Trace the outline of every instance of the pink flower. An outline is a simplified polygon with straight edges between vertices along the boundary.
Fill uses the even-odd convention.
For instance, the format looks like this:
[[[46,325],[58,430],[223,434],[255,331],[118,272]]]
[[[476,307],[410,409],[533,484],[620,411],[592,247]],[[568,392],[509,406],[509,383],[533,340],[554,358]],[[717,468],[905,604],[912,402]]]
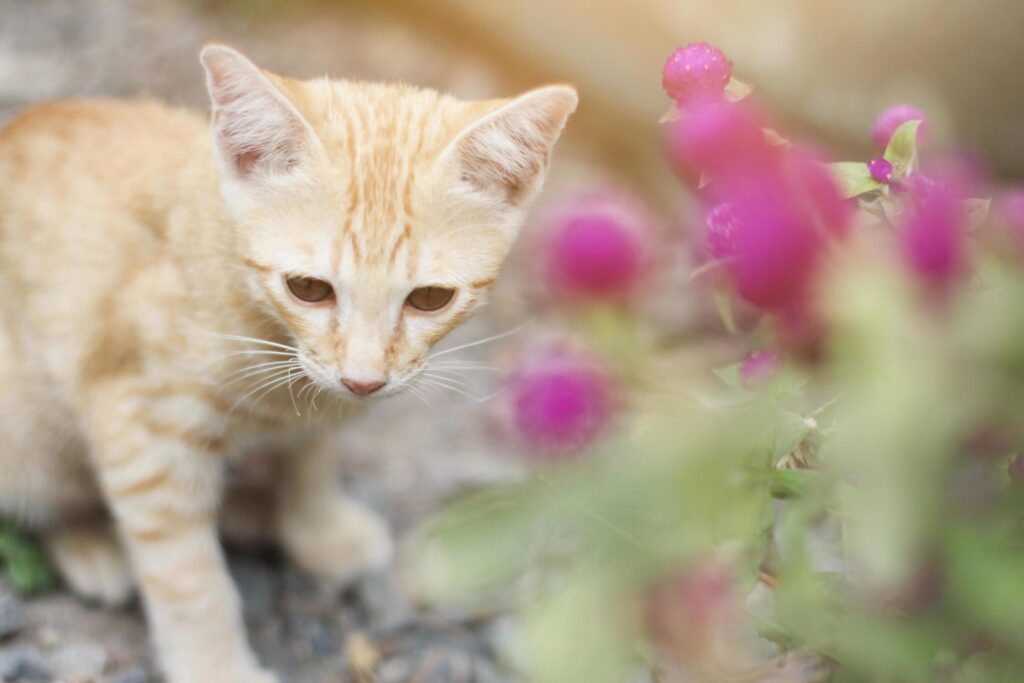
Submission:
[[[737,177],[713,186],[714,194],[725,197],[724,207],[718,204],[709,214],[708,249],[713,257],[726,260],[727,271],[741,297],[764,309],[778,311],[799,306],[805,302],[823,250],[825,232],[818,227],[810,196],[801,196],[799,188],[794,188],[789,177],[779,168],[744,177]]]
[[[739,226],[738,216],[733,205],[726,201],[711,208],[706,215],[707,232],[705,237],[708,254],[715,259],[728,259],[735,256],[738,251],[736,236]]]
[[[943,290],[963,273],[966,263],[966,218],[960,194],[948,185],[919,175],[911,179],[911,205],[900,234],[904,259],[910,269],[928,285]]]
[[[877,120],[872,129],[871,135],[874,143],[879,149],[885,150],[893,135],[900,126],[909,121],[917,120],[922,122],[917,134],[917,144],[922,145],[926,144],[930,135],[930,124],[926,115],[922,110],[910,105],[903,104],[894,106],[883,112]]]
[[[788,154],[788,164],[792,166],[790,188],[804,199],[804,208],[816,223],[819,230],[827,234],[843,238],[848,232],[855,211],[850,201],[845,199],[827,165],[827,159],[815,150],[804,147],[797,147]]]
[[[760,350],[752,353],[744,360],[740,367],[740,377],[744,386],[748,388],[755,388],[763,384],[777,372],[782,364],[782,357],[774,350]]]
[[[720,177],[741,173],[770,164],[779,156],[779,150],[770,146],[765,139],[764,126],[760,117],[746,102],[730,103],[704,99],[692,103],[683,115],[668,127],[666,143],[670,159],[685,177],[691,175],[708,175],[713,182]]]
[[[883,158],[879,158],[868,162],[868,168],[872,178],[878,182],[886,185],[892,182],[894,169],[892,164]]]
[[[614,409],[614,384],[608,372],[591,357],[563,346],[552,346],[531,352],[510,376],[507,386],[511,421],[515,434],[539,457],[560,459],[573,455],[594,442],[608,425]]]
[[[654,261],[654,217],[639,199],[621,190],[600,189],[576,193],[553,206],[540,218],[543,225],[539,246],[544,277],[549,287],[557,293],[574,298],[603,299],[618,299],[633,293],[649,273]]]
[[[706,43],[693,43],[675,50],[668,58],[663,69],[662,85],[668,96],[680,103],[686,102],[696,97],[720,97],[732,77],[732,65],[721,51]]]
[[[719,560],[705,559],[680,574],[655,584],[649,592],[645,601],[647,625],[655,641],[665,649],[668,654],[678,657],[690,665],[712,664],[731,651],[726,645],[740,615],[740,604],[733,572]]]

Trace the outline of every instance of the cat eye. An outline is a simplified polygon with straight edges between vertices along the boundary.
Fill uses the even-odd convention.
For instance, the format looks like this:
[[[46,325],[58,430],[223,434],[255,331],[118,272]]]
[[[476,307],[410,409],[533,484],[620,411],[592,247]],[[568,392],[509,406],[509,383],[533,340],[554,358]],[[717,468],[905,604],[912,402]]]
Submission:
[[[406,304],[417,310],[427,312],[431,312],[439,310],[447,305],[452,299],[455,293],[454,289],[436,286],[419,287],[412,291],[407,298]]]
[[[288,288],[293,295],[300,300],[309,303],[318,303],[333,297],[334,293],[332,285],[326,281],[315,278],[307,277],[287,277],[286,282]]]

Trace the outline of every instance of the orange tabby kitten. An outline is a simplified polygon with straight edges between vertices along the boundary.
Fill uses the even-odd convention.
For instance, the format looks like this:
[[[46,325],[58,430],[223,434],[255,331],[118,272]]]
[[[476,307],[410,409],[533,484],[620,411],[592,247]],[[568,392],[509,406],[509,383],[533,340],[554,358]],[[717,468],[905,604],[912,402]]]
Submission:
[[[392,545],[382,520],[336,490],[329,443],[294,409],[294,394],[314,390],[353,400],[399,393],[426,367],[430,347],[471,314],[495,277],[546,171],[552,147],[578,100],[573,88],[544,87],[510,100],[467,102],[411,87],[324,80],[301,82],[262,71],[233,49],[214,45],[201,52],[213,105],[212,129],[196,115],[147,102],[71,101],[26,110],[0,136],[0,511],[40,531],[69,586],[86,597],[116,604],[139,586],[162,665],[171,683],[266,683],[276,678],[259,667],[245,639],[237,594],[228,575],[216,528],[225,467],[255,447],[287,448],[277,476],[276,532],[292,559],[307,569],[340,581],[388,560]]]

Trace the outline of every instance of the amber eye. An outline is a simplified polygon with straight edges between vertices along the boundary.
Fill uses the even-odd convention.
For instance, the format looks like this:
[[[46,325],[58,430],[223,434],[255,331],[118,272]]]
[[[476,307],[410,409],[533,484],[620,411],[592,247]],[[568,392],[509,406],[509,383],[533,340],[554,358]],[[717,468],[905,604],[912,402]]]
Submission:
[[[302,301],[310,303],[316,303],[324,301],[330,298],[335,294],[331,284],[323,280],[307,277],[288,277],[286,281],[288,288],[294,296]]]
[[[434,286],[428,286],[415,289],[411,292],[406,301],[409,306],[418,310],[428,312],[436,311],[442,308],[449,303],[455,294],[455,290],[449,288]]]

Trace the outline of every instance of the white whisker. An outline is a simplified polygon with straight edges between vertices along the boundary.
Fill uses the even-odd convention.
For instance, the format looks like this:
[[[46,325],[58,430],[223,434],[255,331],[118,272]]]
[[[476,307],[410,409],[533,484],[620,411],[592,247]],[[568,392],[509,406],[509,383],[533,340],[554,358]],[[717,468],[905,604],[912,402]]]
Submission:
[[[458,351],[498,340],[512,335],[520,331],[532,323],[532,321],[528,321],[512,329],[500,334],[494,335],[490,337],[473,342],[468,343],[449,349],[432,354],[426,358],[429,360]]]

